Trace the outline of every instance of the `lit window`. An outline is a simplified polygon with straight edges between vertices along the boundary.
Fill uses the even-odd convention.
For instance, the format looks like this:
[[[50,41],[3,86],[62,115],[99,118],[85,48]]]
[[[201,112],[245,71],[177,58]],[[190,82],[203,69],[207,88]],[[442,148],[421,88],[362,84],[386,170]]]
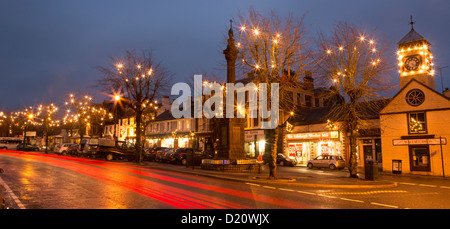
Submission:
[[[408,119],[409,133],[426,133],[427,129],[426,123],[426,119],[425,112],[417,112],[413,113],[409,113],[408,115]]]

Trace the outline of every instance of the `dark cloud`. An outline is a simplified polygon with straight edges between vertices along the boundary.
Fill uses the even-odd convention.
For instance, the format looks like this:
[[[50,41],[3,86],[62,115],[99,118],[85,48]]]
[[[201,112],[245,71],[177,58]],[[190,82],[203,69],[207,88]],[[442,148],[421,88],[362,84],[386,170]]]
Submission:
[[[2,1],[0,7],[0,110],[20,108],[47,101],[62,103],[66,94],[76,90],[88,93],[99,100],[103,99],[93,86],[103,76],[93,67],[108,64],[110,57],[122,55],[125,49],[152,50],[155,58],[163,62],[167,69],[174,73],[174,82],[185,81],[196,72],[216,71],[220,75],[225,75],[221,66],[225,60],[220,50],[224,49],[223,40],[231,17],[237,21],[238,11],[244,13],[252,6],[259,11],[268,12],[273,9],[280,15],[291,12],[299,16],[307,12],[306,23],[310,25],[311,36],[319,30],[329,31],[337,21],[344,20],[372,28],[385,35],[395,43],[409,31],[408,20],[412,13],[416,21],[416,30],[430,41],[435,63],[439,66],[449,65],[450,56],[446,50],[450,50],[448,25],[450,2],[444,0],[438,1],[413,1],[409,0],[395,1],[253,1],[167,1],[71,0],[63,1],[55,0],[31,1]],[[440,90],[440,79],[438,74],[436,89]],[[450,87],[450,80],[444,79],[445,87]],[[445,69],[443,74],[450,75],[450,69]]]

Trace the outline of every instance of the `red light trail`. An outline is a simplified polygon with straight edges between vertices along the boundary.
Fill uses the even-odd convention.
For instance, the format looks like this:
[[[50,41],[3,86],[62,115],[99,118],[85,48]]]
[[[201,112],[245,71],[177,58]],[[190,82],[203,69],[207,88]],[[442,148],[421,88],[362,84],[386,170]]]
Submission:
[[[249,209],[253,207],[243,204],[202,193],[200,192],[212,192],[232,197],[237,197],[262,202],[276,206],[278,208],[297,208],[306,207],[298,203],[288,202],[278,198],[236,189],[226,188],[200,182],[186,180],[170,176],[173,175],[180,177],[188,177],[188,175],[179,173],[171,172],[120,163],[56,155],[31,152],[25,152],[6,150],[0,150],[0,154],[21,158],[30,159],[78,172],[103,181],[109,182],[153,199],[169,204],[175,208],[188,209],[221,209],[225,208],[240,209]],[[177,186],[181,185],[198,189],[198,192],[191,191],[182,188],[164,184],[148,179],[156,179],[165,182],[170,182]]]

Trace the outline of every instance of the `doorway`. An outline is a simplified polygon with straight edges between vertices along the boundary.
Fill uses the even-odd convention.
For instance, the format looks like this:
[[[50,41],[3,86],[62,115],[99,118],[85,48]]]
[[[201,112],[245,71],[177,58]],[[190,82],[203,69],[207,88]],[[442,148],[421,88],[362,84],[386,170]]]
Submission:
[[[427,145],[417,145],[411,146],[410,144],[409,148],[410,158],[410,170],[413,171],[431,171],[430,160],[429,146]]]
[[[363,146],[364,158],[364,163],[367,163],[367,161],[374,161],[373,149],[372,145],[365,145]]]

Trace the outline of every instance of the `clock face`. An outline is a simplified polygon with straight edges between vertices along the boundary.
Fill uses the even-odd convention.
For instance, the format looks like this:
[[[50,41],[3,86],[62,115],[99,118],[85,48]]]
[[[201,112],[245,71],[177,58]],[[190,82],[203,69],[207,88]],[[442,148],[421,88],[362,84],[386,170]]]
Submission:
[[[413,57],[408,57],[405,62],[405,67],[406,69],[411,71],[412,70],[417,70],[419,68],[420,62],[419,58],[415,56],[411,56]]]

